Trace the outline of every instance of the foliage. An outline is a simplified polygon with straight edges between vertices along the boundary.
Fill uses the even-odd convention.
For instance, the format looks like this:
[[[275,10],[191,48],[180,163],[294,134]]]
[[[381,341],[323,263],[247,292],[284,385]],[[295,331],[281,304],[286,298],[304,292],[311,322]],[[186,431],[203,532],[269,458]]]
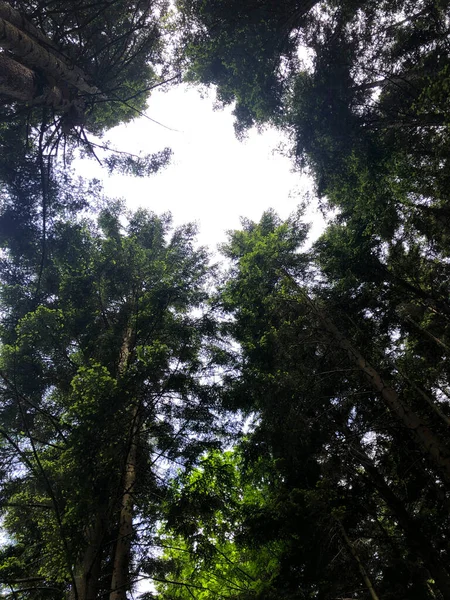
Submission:
[[[57,50],[57,55],[82,71],[89,82],[98,88],[98,93],[84,96],[84,117],[86,129],[97,134],[121,122],[128,121],[144,110],[149,91],[158,81],[157,69],[163,64],[160,20],[167,10],[164,2],[143,3],[120,0],[101,0],[97,2],[63,2],[59,0],[43,3],[36,3],[25,0],[18,0],[10,4],[22,13],[50,42]]]
[[[0,364],[0,494],[6,539],[0,553],[0,585],[3,596],[61,600],[123,599],[141,577],[155,582],[156,590],[141,597],[253,600],[329,600],[344,599],[450,600],[448,529],[450,389],[448,150],[448,2],[360,2],[179,0],[179,12],[168,26],[177,41],[176,68],[185,68],[188,81],[217,86],[219,104],[234,103],[238,135],[252,126],[276,125],[290,136],[293,164],[311,172],[324,209],[335,209],[324,233],[309,251],[303,250],[308,231],[300,210],[283,222],[272,209],[256,223],[246,219],[221,248],[230,266],[208,294],[212,273],[205,250],[194,247],[195,228],[190,224],[172,231],[170,217],[140,211],[125,217],[119,204],[110,203],[94,221],[79,212],[95,204],[105,206],[98,182],[79,182],[52,158],[63,138],[91,149],[82,130],[98,133],[144,109],[147,92],[167,74],[161,30],[168,23],[165,4],[121,2],[68,3],[15,2],[70,62],[80,67],[102,93],[84,97],[86,122],[70,126],[56,109],[5,102],[2,108],[0,181],[4,182],[0,220],[2,318]],[[149,158],[118,153],[105,161],[108,168],[145,176],[167,163],[168,150]]]
[[[264,510],[267,494],[275,481],[262,476],[261,464],[253,469],[247,469],[241,454],[236,451],[223,453],[213,452],[203,457],[199,466],[187,473],[180,473],[171,490],[167,521],[160,533],[160,543],[164,551],[164,557],[171,569],[167,577],[162,576],[157,585],[158,591],[162,598],[237,598],[270,597],[274,592],[272,583],[277,577],[282,544],[276,541],[260,545],[246,542],[244,529],[245,519]]]
[[[414,580],[413,589],[418,598],[448,593],[448,573],[438,554],[447,546],[434,546],[425,541],[437,538],[445,509],[440,494],[439,472],[432,476],[428,459],[402,422],[387,413],[375,388],[366,380],[344,348],[350,348],[348,338],[401,394],[426,423],[445,439],[445,429],[437,412],[447,410],[438,393],[423,392],[410,362],[409,338],[401,334],[394,343],[392,330],[385,331],[383,321],[367,299],[377,300],[372,292],[356,298],[347,293],[346,279],[325,281],[311,261],[313,257],[298,251],[304,239],[301,226],[292,219],[283,224],[272,212],[264,214],[260,223],[245,222],[243,230],[232,233],[224,252],[233,261],[229,279],[225,282],[221,296],[224,308],[234,316],[229,329],[243,350],[239,375],[229,379],[226,401],[234,408],[257,413],[258,421],[247,447],[251,461],[266,455],[280,477],[272,492],[263,520],[248,523],[253,541],[266,530],[264,541],[284,541],[276,590],[283,597],[330,598],[347,597],[351,590],[368,588],[354,559],[355,553],[380,597],[411,597],[410,581]],[[348,337],[344,345],[335,325],[330,326],[331,318]],[[268,532],[264,526],[270,522],[272,501],[277,513]],[[418,511],[412,497],[422,497],[422,509]],[[396,585],[392,588],[392,574],[397,568]],[[431,578],[437,583],[433,593],[429,587]],[[391,552],[393,542],[402,557]]]
[[[98,594],[108,588],[121,504],[120,488],[132,430],[139,438],[136,468],[137,478],[133,494],[134,510],[148,529],[141,540],[136,532],[135,559],[137,565],[154,528],[165,487],[158,474],[160,459],[190,463],[211,443],[211,409],[215,398],[206,373],[200,381],[209,354],[204,339],[212,329],[208,315],[199,313],[207,296],[203,288],[208,278],[207,254],[193,248],[194,228],[189,225],[175,230],[169,238],[170,218],[140,211],[130,216],[125,232],[120,222],[120,211],[114,207],[102,213],[97,226],[89,221],[59,225],[48,250],[49,262],[42,279],[40,304],[25,311],[6,304],[14,287],[16,297],[28,295],[29,282],[4,285],[3,302],[9,313],[9,324],[5,327],[1,361],[2,395],[2,466],[14,465],[3,481],[4,525],[11,542],[8,552],[15,557],[19,579],[40,578],[40,589],[58,587],[60,592],[87,574],[77,572],[92,544],[102,563],[97,586]],[[14,573],[5,563],[3,585],[16,586]],[[39,556],[37,561],[27,562],[29,554]],[[93,534],[100,522],[99,538]]]

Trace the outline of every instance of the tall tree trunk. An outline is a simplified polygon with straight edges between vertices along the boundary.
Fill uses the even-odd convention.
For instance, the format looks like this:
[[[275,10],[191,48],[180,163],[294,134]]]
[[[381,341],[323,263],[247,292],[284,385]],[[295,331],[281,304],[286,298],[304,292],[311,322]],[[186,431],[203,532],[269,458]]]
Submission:
[[[122,490],[118,532],[114,551],[113,568],[109,600],[126,600],[128,590],[131,584],[129,571],[131,554],[131,543],[133,532],[134,489],[136,481],[136,471],[137,449],[140,427],[139,407],[136,403],[131,410],[131,423],[129,441],[122,482]],[[131,342],[132,334],[131,327],[128,327],[124,337],[118,369],[119,377],[123,376],[126,372],[131,350]]]
[[[353,544],[350,540],[341,521],[337,520],[338,525],[341,532],[342,537],[344,540],[350,553],[354,559],[357,564],[361,577],[371,596],[372,600],[380,600],[380,599],[375,590],[367,572]]]
[[[126,593],[130,586],[130,576],[129,572],[131,548],[131,542],[133,531],[133,516],[134,500],[133,493],[136,481],[136,468],[137,446],[139,431],[137,408],[133,412],[132,432],[131,436],[123,480],[123,492],[120,513],[118,533],[115,547],[112,578],[111,585],[110,600],[126,600]]]
[[[447,485],[450,486],[450,454],[448,448],[436,437],[432,431],[407,404],[401,400],[398,393],[382,379],[380,375],[368,362],[364,357],[341,332],[323,309],[318,306],[284,268],[282,271],[291,281],[317,317],[323,328],[330,336],[336,345],[346,352],[351,362],[355,364],[375,390],[380,394],[389,410],[394,413],[424,450],[431,460],[438,468]]]
[[[326,331],[330,333],[339,347],[347,353],[351,361],[358,367],[375,390],[380,393],[386,405],[402,422],[420,444],[439,469],[446,482],[450,486],[450,458],[449,451],[424,422],[420,419],[418,415],[403,402],[396,391],[384,381],[377,371],[369,364],[363,356],[339,330],[323,311],[309,300]]]
[[[92,526],[88,527],[86,533],[86,540],[87,546],[81,561],[76,571],[75,578],[75,582],[77,590],[77,596],[78,600],[97,600],[99,589],[99,580],[101,572],[102,550],[102,546],[104,539],[104,529],[101,515],[98,513]],[[73,590],[69,600],[76,598]]]
[[[427,536],[423,534],[419,523],[408,513],[403,502],[392,490],[381,473],[359,443],[347,428],[344,428],[346,434],[351,436],[349,446],[360,459],[368,478],[375,487],[382,498],[404,532],[407,544],[420,558],[434,580],[444,600],[450,600],[450,576],[446,565],[442,563],[438,553]]]
[[[51,78],[54,78],[57,82],[62,81],[73,86],[81,92],[89,94],[96,94],[100,92],[96,87],[89,85],[79,70],[70,67],[57,57],[35,41],[28,35],[4,19],[0,17],[0,47],[9,50],[21,59],[24,64],[33,68],[38,68]]]
[[[137,438],[139,433],[138,410],[134,406],[131,412],[132,424],[126,454],[125,466],[120,482],[121,490],[118,532],[112,554],[113,570],[110,591],[110,599],[121,600],[126,600],[126,593],[130,583],[129,570],[131,546],[131,539],[133,532],[133,509],[134,505],[133,490],[136,479]],[[76,580],[77,600],[98,600],[105,534],[112,530],[111,520],[115,521],[116,509],[115,493],[106,492],[106,496],[101,499],[94,522],[86,528],[85,536],[86,542],[86,548],[76,571]],[[119,360],[117,377],[118,381],[126,374],[132,343],[132,329],[128,326],[124,334]],[[69,600],[76,600],[73,592]]]

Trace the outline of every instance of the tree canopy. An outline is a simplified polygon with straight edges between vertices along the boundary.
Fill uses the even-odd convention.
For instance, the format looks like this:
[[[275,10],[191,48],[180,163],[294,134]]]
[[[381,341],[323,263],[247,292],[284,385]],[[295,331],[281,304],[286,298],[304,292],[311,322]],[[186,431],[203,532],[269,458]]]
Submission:
[[[397,2],[230,0],[180,0],[176,3],[106,0],[74,2],[13,0],[0,3],[0,504],[3,536],[0,548],[0,597],[31,600],[150,600],[450,600],[449,492],[450,488],[450,350],[448,162],[449,5],[446,1]],[[245,218],[222,246],[223,266],[212,266],[207,250],[196,245],[194,224],[173,227],[171,215],[142,210],[128,212],[120,201],[104,198],[100,181],[85,181],[70,170],[70,159],[79,148],[89,153],[109,144],[91,138],[144,112],[151,89],[178,80],[178,73],[193,84],[215,85],[219,104],[233,104],[238,137],[252,127],[276,126],[289,136],[293,167],[309,172],[327,218],[326,230],[309,246],[303,207],[285,220],[270,208],[256,222]],[[169,149],[149,157],[116,153],[103,160],[108,168],[145,177],[167,164]]]

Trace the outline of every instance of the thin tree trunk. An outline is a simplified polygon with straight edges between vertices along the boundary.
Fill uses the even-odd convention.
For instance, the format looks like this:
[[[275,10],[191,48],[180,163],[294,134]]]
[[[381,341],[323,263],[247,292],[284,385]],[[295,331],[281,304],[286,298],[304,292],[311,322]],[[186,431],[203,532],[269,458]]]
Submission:
[[[406,541],[413,552],[422,559],[423,563],[436,583],[437,587],[445,600],[450,600],[450,576],[446,566],[442,562],[438,553],[427,536],[423,534],[419,524],[407,511],[403,502],[397,496],[386,482],[383,476],[357,440],[352,436],[350,446],[360,459],[369,479],[383,499],[404,532]],[[345,432],[349,435],[350,431],[345,427]]]
[[[86,533],[87,543],[87,547],[76,573],[75,578],[78,600],[97,600],[99,588],[99,580],[101,571],[102,551],[102,545],[104,538],[104,530],[101,516],[98,514],[92,527],[89,527]],[[74,598],[73,592],[69,600]]]
[[[337,343],[348,355],[354,364],[358,367],[375,390],[380,393],[386,405],[403,423],[412,433],[438,467],[446,481],[450,486],[450,457],[447,449],[415,412],[402,402],[397,392],[383,380],[379,374],[366,360],[362,355],[338,329],[330,319],[314,303],[310,301],[325,329],[330,333]]]
[[[411,317],[409,315],[405,315],[403,318],[410,323],[427,337],[434,342],[444,350],[448,353],[450,353],[450,349],[443,341],[436,337],[430,332],[425,328],[418,323]]]
[[[440,409],[436,401],[434,400],[423,390],[413,381],[401,370],[397,366],[396,369],[403,378],[418,392],[427,403],[435,414],[444,422],[446,426],[450,426],[450,420]]]
[[[408,120],[400,117],[396,119],[387,117],[385,118],[381,117],[370,122],[368,126],[374,126],[375,128],[390,129],[437,127],[448,126],[447,114],[441,113],[424,113],[426,114],[421,114]]]
[[[365,568],[354,546],[348,537],[344,527],[341,521],[337,520],[338,525],[341,532],[342,537],[346,544],[357,565],[363,581],[369,592],[372,600],[380,600],[380,599],[376,592]]]
[[[80,71],[70,67],[35,41],[28,35],[4,19],[0,17],[0,47],[9,50],[23,61],[27,66],[41,69],[46,75],[51,77],[58,81],[63,81],[71,85],[83,93],[92,94],[100,93],[97,88],[86,83],[84,76],[80,75]]]
[[[140,429],[138,405],[136,403],[131,412],[131,429],[128,449],[122,482],[123,488],[120,511],[118,533],[114,553],[112,577],[109,600],[126,600],[129,587],[131,583],[129,574],[131,551],[131,543],[133,532],[134,489],[136,480],[137,447]],[[118,369],[119,377],[126,373],[130,352],[132,332],[129,326],[124,337]]]
[[[137,444],[139,432],[137,410],[135,410],[133,416],[132,433],[130,441],[130,446],[126,462],[123,483],[123,488],[122,503],[120,513],[118,535],[115,548],[111,585],[110,600],[126,600],[126,593],[130,586],[130,578],[129,573],[131,549],[131,542],[133,531],[133,518],[134,500],[133,493],[136,481],[136,470]]]
[[[363,356],[340,331],[327,315],[309,296],[288,272],[283,268],[283,272],[295,286],[316,315],[324,329],[341,349],[345,351],[353,364],[355,364],[372,386],[382,397],[386,405],[400,420],[426,452],[438,468],[447,484],[450,486],[450,456],[448,448],[436,437],[432,431],[407,404],[402,401],[396,391],[384,381],[380,375],[366,360]]]
[[[381,79],[368,82],[353,86],[353,89],[358,90],[362,90],[373,89],[379,87],[384,87],[390,85],[395,86],[400,89],[404,88],[406,84],[410,86],[413,82],[423,80],[427,75],[424,70],[421,72],[416,71],[407,73],[403,75],[397,75],[387,76]]]

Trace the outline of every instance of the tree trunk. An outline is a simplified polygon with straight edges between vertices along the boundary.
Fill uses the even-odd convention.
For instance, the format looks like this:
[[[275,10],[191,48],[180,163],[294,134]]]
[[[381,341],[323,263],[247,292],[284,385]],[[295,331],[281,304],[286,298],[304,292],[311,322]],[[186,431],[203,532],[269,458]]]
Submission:
[[[368,478],[375,487],[382,498],[404,532],[406,541],[413,552],[420,558],[434,580],[444,600],[450,600],[450,576],[446,567],[442,562],[438,553],[427,536],[423,534],[419,524],[408,512],[403,503],[390,488],[385,479],[368,455],[347,428],[346,433],[351,435],[351,441],[349,445],[357,456],[361,458],[361,463],[365,470]]]
[[[60,53],[56,45],[25,18],[22,14],[12,7],[6,2],[0,0],[0,18],[1,18],[13,25],[20,30],[26,33],[32,37],[40,44],[44,47],[59,54]]]
[[[25,65],[34,68],[38,68],[46,75],[56,80],[65,82],[73,86],[81,92],[89,94],[95,94],[100,92],[97,88],[86,83],[85,78],[80,71],[67,65],[57,57],[42,46],[34,41],[32,38],[4,19],[0,17],[0,46],[10,51],[21,59]]]
[[[23,65],[13,60],[3,53],[0,53],[0,93],[19,101],[24,102],[32,102],[37,93],[37,83],[35,75],[32,71]]]
[[[69,600],[74,600],[75,596],[78,600],[97,600],[99,588],[99,580],[101,572],[102,550],[102,546],[104,539],[104,530],[101,516],[98,513],[94,524],[86,532],[87,547],[76,571],[75,576],[75,583],[77,590],[76,596],[73,590]]]
[[[427,337],[434,342],[448,354],[450,354],[450,348],[440,339],[436,337],[430,332],[425,328],[418,323],[411,317],[409,315],[405,315],[403,318],[410,323],[417,329]]]
[[[14,60],[5,54],[0,52],[0,93],[14,100],[31,104],[44,104],[58,108],[63,108],[69,105],[58,86],[54,85],[50,85],[44,88],[39,95],[37,78],[35,74],[32,70],[20,63]]]
[[[380,599],[376,592],[365,568],[354,546],[348,537],[344,527],[341,521],[337,520],[337,522],[341,532],[341,534],[347,546],[357,565],[363,581],[369,592],[372,600],[380,600]]]
[[[133,531],[133,490],[136,479],[136,468],[137,438],[139,433],[138,414],[137,408],[132,408],[132,424],[124,470],[120,483],[122,490],[120,500],[119,523],[117,536],[112,554],[113,571],[109,598],[117,600],[126,600],[126,593],[130,583],[129,571],[131,544],[131,539]],[[95,521],[85,530],[86,547],[76,570],[76,599],[73,590],[68,600],[98,600],[105,534],[110,532],[115,525],[116,511],[115,512],[117,487],[113,484],[113,488],[100,500]],[[118,381],[126,374],[132,342],[132,332],[131,327],[127,327],[120,352],[117,376]]]
[[[134,503],[133,492],[136,481],[136,468],[137,446],[139,431],[137,409],[135,409],[133,416],[132,431],[129,450],[126,462],[123,483],[123,491],[119,522],[118,535],[115,548],[111,585],[110,600],[126,600],[126,593],[130,586],[130,577],[129,572],[131,548],[131,540],[133,532],[133,513]]]
[[[136,470],[137,448],[140,428],[139,409],[137,403],[131,410],[131,424],[129,442],[122,481],[123,488],[121,502],[118,532],[114,552],[111,584],[109,600],[126,600],[128,590],[131,584],[129,571],[131,552],[131,543],[133,532],[134,489],[136,481]],[[129,326],[125,333],[118,368],[119,377],[123,376],[126,372],[130,353],[132,332]]]
[[[81,69],[72,63],[72,61],[66,56],[63,53],[53,41],[47,37],[19,12],[13,8],[6,2],[0,0],[0,18],[8,22],[22,32],[29,35],[38,45],[47,50],[63,62],[68,68],[71,71],[82,80],[86,80],[86,77]],[[98,89],[93,87],[97,93],[101,92]]]
[[[413,381],[400,369],[397,366],[396,369],[399,373],[420,395],[427,403],[433,412],[442,420],[444,424],[448,427],[450,426],[450,420],[440,409],[436,401],[432,398],[422,389]]]
[[[386,405],[402,422],[411,432],[437,466],[446,482],[450,486],[450,458],[448,450],[414,411],[402,402],[397,392],[383,380],[379,374],[366,360],[362,355],[338,329],[330,319],[314,303],[310,301],[323,326],[332,336],[340,347],[346,352],[353,363],[358,367],[375,390],[380,393]]]
[[[309,296],[288,272],[283,269],[282,271],[294,285],[311,308],[318,318],[323,328],[341,349],[345,351],[353,364],[355,364],[372,386],[382,397],[386,405],[397,417],[410,432],[432,461],[438,468],[447,485],[450,486],[450,454],[448,448],[436,437],[432,431],[407,404],[402,401],[396,391],[384,381],[377,371],[369,364],[363,356],[340,331],[327,315]]]

